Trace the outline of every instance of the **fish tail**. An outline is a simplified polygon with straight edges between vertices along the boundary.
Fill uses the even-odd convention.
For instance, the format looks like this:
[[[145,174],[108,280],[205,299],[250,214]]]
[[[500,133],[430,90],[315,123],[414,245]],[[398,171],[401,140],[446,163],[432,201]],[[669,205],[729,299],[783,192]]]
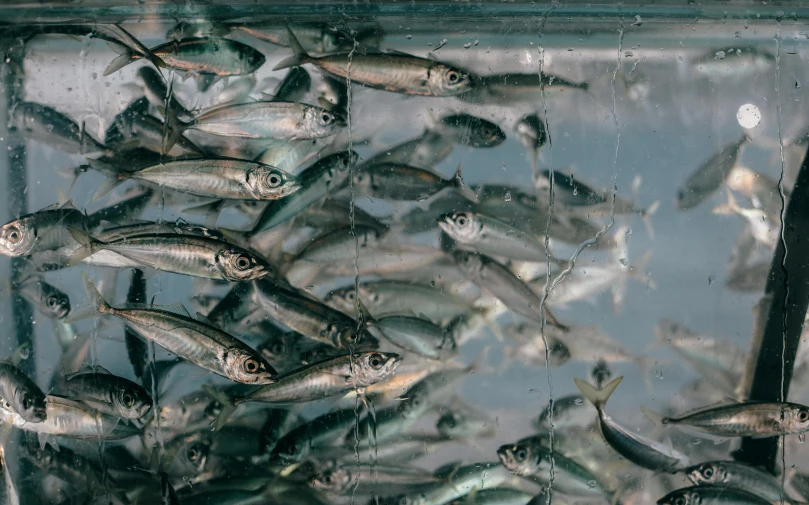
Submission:
[[[238,399],[231,397],[224,392],[207,385],[203,385],[202,388],[206,393],[221,404],[221,410],[215,422],[215,431],[218,431],[225,426],[228,420],[236,410],[239,404]]]
[[[655,426],[650,438],[657,438],[663,430],[669,423],[669,419],[663,415],[657,412],[646,407],[641,406],[640,408],[644,416],[648,419],[653,422]]]
[[[91,201],[95,202],[105,196],[116,188],[121,184],[130,178],[131,174],[121,172],[111,165],[105,162],[95,159],[87,158],[87,166],[92,169],[103,174],[107,177],[99,186],[93,196]]]
[[[71,226],[67,226],[67,230],[73,239],[80,244],[80,247],[78,248],[72,253],[67,262],[67,266],[71,266],[75,265],[96,252],[103,246],[103,242],[96,239],[87,233]]]
[[[647,250],[634,264],[632,267],[632,276],[644,283],[652,289],[656,289],[656,285],[647,272],[648,265],[651,258],[652,252],[651,250]]]
[[[293,55],[283,60],[276,65],[272,70],[279,70],[291,67],[299,66],[314,60],[304,49],[290,28],[287,27],[289,38],[290,46],[293,51]]]
[[[623,376],[619,376],[608,383],[599,389],[582,379],[576,378],[573,381],[581,392],[599,411],[603,409],[606,403],[617,387],[623,379]]]
[[[713,214],[726,215],[731,215],[735,213],[740,209],[736,200],[731,190],[728,189],[727,192],[728,198],[727,203],[716,206],[713,210]]]
[[[101,314],[111,314],[114,309],[105,300],[87,274],[82,272],[82,281],[89,299],[88,306],[79,311],[73,313],[65,319],[65,323],[69,324],[77,322],[81,320],[97,316]]]
[[[451,184],[453,188],[457,191],[463,196],[473,202],[477,202],[478,200],[476,193],[469,187],[464,183],[462,175],[462,169],[460,161],[456,170],[451,180]]]
[[[141,58],[142,56],[134,52],[127,49],[121,54],[112,60],[105,69],[103,75],[107,76],[112,74]]]
[[[641,216],[642,220],[650,239],[653,240],[654,238],[654,230],[652,225],[651,218],[656,212],[659,209],[660,203],[659,201],[655,201],[648,207],[641,212]]]

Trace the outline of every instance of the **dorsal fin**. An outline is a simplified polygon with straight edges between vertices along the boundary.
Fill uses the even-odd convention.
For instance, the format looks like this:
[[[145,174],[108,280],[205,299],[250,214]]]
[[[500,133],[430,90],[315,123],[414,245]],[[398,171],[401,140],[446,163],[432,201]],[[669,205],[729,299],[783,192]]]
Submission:
[[[214,323],[204,315],[200,312],[196,312],[196,318],[198,321],[210,326],[218,328],[220,327]]]

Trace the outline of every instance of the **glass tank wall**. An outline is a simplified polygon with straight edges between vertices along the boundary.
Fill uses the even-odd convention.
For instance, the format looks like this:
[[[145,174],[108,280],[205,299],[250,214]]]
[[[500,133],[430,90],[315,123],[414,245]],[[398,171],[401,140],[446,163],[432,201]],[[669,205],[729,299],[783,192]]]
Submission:
[[[800,335],[806,307],[804,158],[807,147],[807,11],[798,3],[540,3],[516,2],[195,3],[7,3],[1,10],[0,191],[0,292],[3,504],[255,503],[538,504],[547,503],[762,503],[809,500],[803,432],[809,430],[808,359]]]

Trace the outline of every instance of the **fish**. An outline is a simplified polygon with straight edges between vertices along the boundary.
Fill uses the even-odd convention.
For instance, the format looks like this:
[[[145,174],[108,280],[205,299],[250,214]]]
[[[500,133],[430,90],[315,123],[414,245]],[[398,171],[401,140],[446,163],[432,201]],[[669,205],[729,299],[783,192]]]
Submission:
[[[421,135],[385,149],[364,161],[359,167],[363,168],[382,163],[391,163],[408,165],[431,170],[439,163],[448,157],[455,149],[456,141],[440,132],[428,128]]]
[[[168,118],[177,117],[181,119],[187,119],[192,117],[192,113],[185,106],[181,104],[174,93],[169,94],[168,88],[162,75],[157,71],[150,67],[145,66],[138,69],[136,76],[135,81],[143,92],[144,96],[152,106],[169,111],[166,115]],[[168,99],[168,107],[166,108],[166,102]]]
[[[400,315],[389,315],[378,318],[371,318],[365,322],[367,327],[378,331],[383,338],[400,348],[429,358],[443,360],[457,353],[456,344],[451,335],[446,329],[427,320],[412,316]]]
[[[294,102],[266,101],[256,101],[248,103],[225,105],[207,110],[196,116],[189,122],[176,121],[165,143],[166,149],[170,148],[186,130],[195,130],[209,135],[245,139],[277,139],[281,140],[316,139],[336,135],[345,125],[345,121],[340,117],[320,107]]]
[[[439,434],[448,438],[472,438],[476,437],[489,438],[494,436],[496,431],[490,418],[484,413],[474,408],[467,405],[459,406],[452,406],[450,411],[442,415],[436,422],[436,428]]]
[[[445,137],[453,140],[456,144],[480,148],[491,148],[500,145],[506,140],[506,136],[502,129],[493,122],[474,116],[467,114],[452,114],[441,118],[435,128],[439,132]]]
[[[473,202],[477,200],[476,194],[464,184],[460,164],[451,179],[445,179],[430,171],[407,165],[392,163],[380,163],[357,171],[353,177],[353,186],[355,193],[359,195],[395,201],[419,201],[427,199],[445,188],[452,188],[466,198]]]
[[[529,159],[533,174],[538,173],[538,164],[539,154],[544,145],[548,142],[549,138],[544,121],[535,114],[526,114],[515,124],[514,129],[518,139],[528,152]]]
[[[768,71],[775,63],[776,58],[768,52],[756,48],[746,47],[728,49],[713,51],[693,61],[690,66],[692,74],[712,80],[720,80],[730,78],[742,78]]]
[[[561,366],[568,362],[572,356],[571,350],[565,342],[556,336],[554,331],[547,328],[543,340],[542,328],[534,324],[519,323],[506,325],[502,330],[504,335],[516,343],[516,347],[506,349],[506,355],[511,358],[517,358],[527,363],[545,366],[546,362],[553,367]],[[547,349],[545,343],[547,339],[549,350],[546,354]]]
[[[16,257],[28,256],[37,252],[56,251],[67,246],[75,245],[75,241],[71,238],[67,228],[72,227],[82,228],[86,227],[86,220],[85,215],[74,207],[71,202],[46,207],[34,213],[25,215],[0,227],[0,254],[7,256]]]
[[[354,83],[381,90],[412,95],[440,97],[448,97],[461,95],[471,89],[473,81],[469,74],[450,65],[401,53],[346,53],[317,57],[309,55],[290,30],[288,39],[294,55],[276,64],[273,71],[308,64],[313,64],[322,70],[338,78],[349,79]]]
[[[49,317],[56,319],[63,319],[69,314],[71,306],[69,298],[67,294],[57,288],[46,282],[40,276],[31,276],[19,283],[16,288],[23,297],[39,309],[40,312]]]
[[[119,174],[110,181],[113,186],[103,186],[97,193],[111,189],[116,185],[130,179],[155,185],[172,190],[199,196],[220,199],[265,201],[281,199],[296,192],[301,187],[297,177],[271,166],[249,161],[226,158],[202,158],[178,160],[152,165],[130,173]],[[95,164],[91,160],[90,167]]]
[[[798,434],[809,432],[809,407],[795,403],[783,402],[756,402],[748,401],[703,408],[679,417],[667,417],[641,406],[645,416],[663,428],[676,426],[691,432],[721,438],[751,437],[758,438]]]
[[[567,90],[575,90],[588,91],[590,85],[586,82],[576,82],[552,75],[543,73],[540,81],[540,75],[536,72],[527,74],[515,73],[510,73],[476,76],[472,78],[471,92],[460,96],[462,100],[472,103],[483,104],[504,105],[525,102],[538,103],[541,99],[543,91],[549,92]]]
[[[270,455],[270,460],[278,460],[285,464],[298,462],[307,457],[312,453],[316,453],[318,448],[327,446],[332,442],[343,436],[350,426],[354,424],[357,414],[356,409],[352,408],[334,410],[303,424],[283,435],[277,442]]]
[[[289,24],[289,25],[270,22],[260,23],[232,23],[229,29],[244,32],[256,38],[281,46],[290,47],[292,43],[290,33],[294,36],[298,43],[316,53],[332,53],[344,50],[351,50],[354,46],[354,40],[350,33],[340,27],[318,22]]]
[[[710,198],[731,176],[740,157],[749,139],[744,135],[737,140],[724,146],[690,175],[678,190],[675,199],[675,207],[680,210],[690,210]]]
[[[520,490],[507,487],[497,487],[489,489],[474,490],[468,494],[448,503],[448,505],[462,505],[466,504],[471,505],[526,505],[534,499],[534,494],[529,493]],[[547,497],[543,496],[545,504],[547,502]],[[556,503],[556,498],[553,503]],[[543,503],[543,500],[538,503]]]
[[[187,234],[165,234],[157,233],[132,236],[119,239],[101,240],[76,228],[68,227],[70,234],[81,246],[70,255],[69,264],[73,265],[101,251],[110,251],[129,259],[140,265],[184,275],[241,282],[249,281],[268,275],[274,275],[273,267],[260,257],[246,250],[218,239]]]
[[[517,474],[524,477],[535,477],[543,483],[548,483],[561,492],[573,496],[596,497],[609,496],[609,492],[590,471],[573,460],[557,453],[553,453],[547,448],[536,437],[529,437],[512,444],[503,445],[496,451],[504,467]]]
[[[49,106],[32,102],[19,102],[14,104],[10,114],[9,127],[15,129],[25,137],[44,144],[54,149],[70,154],[79,154],[87,156],[100,156],[111,153],[108,149],[84,130],[84,128],[67,116]]]
[[[742,165],[737,162],[731,169],[725,181],[726,188],[740,193],[751,199],[754,207],[759,208],[770,214],[781,214],[785,202],[789,199],[791,192],[788,188],[779,187],[778,181],[764,174]],[[782,189],[784,193],[783,200],[781,193]]]
[[[696,486],[718,486],[739,489],[761,497],[770,502],[786,501],[788,503],[796,503],[786,496],[780,482],[772,474],[757,468],[741,463],[733,461],[711,461],[690,467],[684,471],[689,480]]]
[[[70,316],[66,322],[71,323],[88,318],[108,315],[122,319],[125,325],[143,338],[154,343],[200,367],[239,383],[250,384],[267,384],[275,381],[276,372],[268,362],[258,353],[234,337],[208,324],[191,318],[182,306],[160,308],[114,307],[106,302],[88,276],[83,273],[82,280],[90,302],[85,309]]]
[[[444,504],[460,498],[475,490],[479,491],[498,487],[510,480],[510,475],[499,462],[479,462],[466,465],[453,465],[443,473],[436,472],[436,476],[446,481],[441,486],[416,494],[399,495],[380,502],[385,505],[396,503],[403,505],[429,505],[439,503]]]
[[[104,140],[108,148],[116,152],[127,152],[139,149],[144,149],[161,154],[165,151],[167,156],[180,157],[195,155],[200,156],[201,152],[199,147],[183,136],[179,136],[176,143],[170,149],[166,150],[164,140],[165,134],[171,130],[160,120],[148,113],[148,102],[146,98],[141,98],[132,103],[129,107],[117,115],[106,132]],[[121,173],[120,170],[112,169],[109,171]],[[100,160],[97,164],[104,163]]]
[[[438,225],[441,229],[445,233],[463,248],[469,248],[479,253],[494,256],[502,256],[510,259],[533,262],[544,262],[548,257],[547,250],[543,239],[530,235],[502,220],[479,213],[466,211],[453,213],[441,217],[438,221]]]
[[[728,199],[727,203],[717,206],[713,209],[713,213],[723,215],[739,214],[747,223],[751,232],[757,243],[761,244],[769,248],[774,248],[781,238],[781,223],[780,214],[771,214],[762,209],[752,208],[743,208],[737,202],[731,191],[727,190]]]
[[[565,396],[554,398],[553,405],[545,408],[543,411],[532,423],[534,427],[540,430],[550,429],[552,423],[554,430],[563,430],[571,428],[578,428],[591,426],[595,423],[596,419],[584,396],[577,394],[572,394]]]
[[[675,473],[684,470],[690,466],[690,460],[686,455],[664,444],[638,434],[623,427],[617,423],[605,412],[604,408],[609,398],[624,378],[618,376],[601,388],[597,389],[582,379],[573,379],[583,396],[595,407],[598,414],[599,425],[601,433],[605,441],[618,453],[631,462],[643,468],[657,472]]]
[[[257,220],[253,232],[258,232],[270,229],[295,217],[327,196],[332,189],[339,187],[348,175],[348,171],[356,162],[359,156],[355,151],[335,153],[317,161],[298,175],[299,188],[294,195],[266,207]]]
[[[443,481],[426,471],[405,466],[371,465],[359,464],[361,465],[344,465],[324,470],[315,475],[312,479],[312,488],[325,493],[341,495],[371,495],[383,497],[413,492],[422,492],[427,489],[441,485]]]
[[[522,281],[501,264],[485,255],[463,251],[454,251],[453,256],[460,270],[474,283],[489,292],[515,313],[542,324],[541,309],[542,299],[535,293]],[[550,324],[556,324],[556,320],[552,313],[546,309],[544,314]]]
[[[770,504],[771,502],[756,495],[743,490],[725,486],[694,486],[673,491],[657,501],[657,505],[694,505],[697,503],[709,503],[717,505],[761,505]]]
[[[8,361],[2,361],[0,365],[0,396],[4,408],[9,409],[25,422],[38,423],[45,421],[47,417],[46,394],[23,371]]]
[[[149,49],[149,53],[161,58],[167,68],[178,71],[191,72],[204,75],[229,76],[234,76],[251,74],[264,64],[265,58],[262,53],[248,45],[234,40],[216,37],[201,37],[171,41]],[[103,75],[107,76],[112,74],[143,57],[144,56],[123,47],[119,54],[105,69]]]
[[[141,419],[151,409],[153,402],[144,388],[138,384],[121,377],[115,376],[99,366],[89,371],[66,375],[62,388],[68,393],[67,397],[71,399],[81,401],[101,413],[126,419],[134,420]]]
[[[300,67],[293,67],[287,73],[284,78],[275,90],[273,95],[276,100],[284,102],[297,102],[301,101],[311,88],[311,77],[307,71]]]

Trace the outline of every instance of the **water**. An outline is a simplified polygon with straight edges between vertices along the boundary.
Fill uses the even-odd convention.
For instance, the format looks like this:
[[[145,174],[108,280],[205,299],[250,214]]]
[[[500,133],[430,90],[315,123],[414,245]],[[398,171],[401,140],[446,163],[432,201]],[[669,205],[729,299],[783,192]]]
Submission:
[[[331,98],[346,108],[346,128],[318,143],[319,155],[302,142],[235,139],[188,130],[186,137],[210,156],[265,160],[296,176],[325,154],[353,149],[360,157],[353,176],[375,155],[383,159],[404,142],[421,138],[422,150],[404,149],[448,181],[460,165],[463,181],[490,214],[518,229],[505,235],[546,241],[558,262],[512,260],[488,252],[547,299],[543,310],[575,330],[566,336],[510,310],[464,277],[450,259],[433,269],[428,262],[394,275],[411,257],[391,262],[386,273],[372,272],[386,257],[372,259],[365,212],[392,226],[382,248],[440,255],[438,216],[469,205],[453,188],[403,201],[368,194],[359,183],[333,193],[340,207],[322,207],[354,231],[342,257],[311,268],[291,268],[293,256],[310,240],[337,227],[312,227],[299,217],[242,241],[263,204],[226,206],[215,221],[211,209],[190,210],[211,200],[151,185],[148,202],[127,216],[119,208],[105,213],[100,228],[135,220],[189,223],[219,228],[277,268],[298,288],[321,300],[333,289],[390,277],[432,288],[489,311],[465,323],[457,355],[438,366],[407,354],[396,376],[469,364],[482,355],[484,364],[455,383],[435,408],[402,430],[414,438],[392,460],[385,446],[384,410],[404,402],[405,385],[382,397],[367,393],[376,422],[378,449],[352,437],[347,454],[332,447],[315,461],[350,466],[373,458],[378,470],[369,473],[382,490],[392,463],[431,472],[448,462],[479,463],[493,476],[499,447],[536,433],[535,418],[558,399],[579,393],[572,378],[587,378],[602,358],[612,377],[625,376],[606,409],[616,422],[646,436],[653,431],[638,406],[677,415],[731,397],[745,399],[756,326],[752,309],[759,302],[780,231],[781,180],[787,203],[804,153],[807,125],[803,97],[807,52],[804,10],[767,5],[666,7],[600,4],[593,6],[467,3],[435,5],[416,3],[267,6],[128,5],[112,6],[64,5],[44,13],[7,8],[22,37],[6,44],[0,111],[2,158],[0,222],[68,201],[90,215],[138,192],[138,182],[127,181],[107,195],[96,195],[106,179],[98,170],[72,170],[95,157],[88,136],[109,148],[115,117],[145,93],[137,83],[138,71],[151,65],[141,60],[104,77],[116,52],[96,38],[42,35],[23,41],[22,36],[43,30],[36,20],[58,24],[64,19],[117,22],[149,48],[164,43],[171,33],[202,35],[212,28],[259,51],[267,61],[248,75],[214,80],[163,69],[171,96],[195,115],[229,97],[241,103],[273,96],[288,70],[271,70],[292,52],[240,29],[222,30],[231,21],[255,28],[261,21],[318,22],[354,36],[339,41],[352,58],[380,50],[393,50],[453,65],[478,78],[474,90],[457,97],[412,96],[364,87],[354,58],[348,76],[330,83],[314,65],[305,65],[312,84],[297,100],[316,106]],[[84,499],[123,501],[118,490],[159,498],[160,470],[189,502],[190,488],[216,482],[240,504],[256,495],[242,477],[255,476],[263,487],[267,470],[285,477],[264,490],[270,498],[290,489],[307,502],[367,502],[371,495],[346,493],[310,493],[305,467],[275,467],[266,460],[275,439],[309,419],[333,409],[366,405],[353,392],[267,414],[257,403],[240,413],[229,431],[212,431],[213,411],[184,434],[153,410],[136,427],[151,419],[146,436],[120,442],[58,438],[58,445],[92,462],[104,485],[85,485],[27,457],[40,443],[16,427],[3,442],[11,482],[23,503],[84,503]],[[138,378],[126,350],[142,341],[125,335],[120,320],[109,318],[66,324],[17,295],[43,263],[40,257],[0,260],[6,280],[0,310],[5,326],[1,356],[21,356],[20,366],[46,393],[65,375],[92,364],[144,385],[159,407],[172,406],[204,384],[223,388],[233,383],[188,362]],[[182,303],[192,313],[206,314],[233,285],[143,267],[146,293],[130,292],[131,268],[116,269],[82,264],[41,273],[43,279],[69,296],[72,314],[88,303],[80,277],[85,271],[113,306],[138,299],[157,304]],[[604,447],[588,402],[576,400],[585,416],[561,416],[552,437],[554,452],[582,461],[609,490],[626,481],[622,502],[654,501],[688,483],[684,476],[660,477],[631,465],[604,464],[617,456]],[[65,153],[65,146],[39,137],[8,120],[27,102],[53,107],[76,123],[86,155]],[[435,421],[445,413],[464,408],[489,418],[495,434],[437,443]],[[672,445],[696,462],[729,458],[740,442],[705,443],[691,434],[668,430]],[[504,132],[506,140],[491,147],[474,147],[473,130],[441,127],[441,118],[463,113],[490,121]],[[224,328],[254,348],[280,340],[255,307],[241,324]],[[701,194],[684,183],[710,159],[721,180],[691,209],[684,202]],[[281,372],[317,360],[317,355],[292,358],[291,343],[285,340],[265,356]],[[805,404],[805,348],[800,348],[788,401]],[[803,437],[787,436],[780,468],[805,462]],[[540,147],[524,145],[524,117],[533,115],[548,137]],[[152,146],[168,138],[158,106],[151,104],[142,109],[158,124]],[[148,346],[146,360],[175,360],[160,345]],[[512,478],[505,485],[539,493],[530,483]],[[729,189],[746,214],[727,206]],[[665,331],[669,320],[694,333]],[[554,461],[554,487],[566,477]],[[428,307],[398,313],[423,318]],[[59,128],[52,118],[43,122],[47,134]],[[514,337],[527,333],[532,339],[522,347]],[[118,164],[138,160],[130,151]],[[300,159],[278,150],[294,147]],[[549,181],[537,177],[547,170],[555,171]],[[427,213],[452,198],[444,211]],[[338,94],[351,81],[349,96]],[[404,351],[386,343],[384,351]]]

